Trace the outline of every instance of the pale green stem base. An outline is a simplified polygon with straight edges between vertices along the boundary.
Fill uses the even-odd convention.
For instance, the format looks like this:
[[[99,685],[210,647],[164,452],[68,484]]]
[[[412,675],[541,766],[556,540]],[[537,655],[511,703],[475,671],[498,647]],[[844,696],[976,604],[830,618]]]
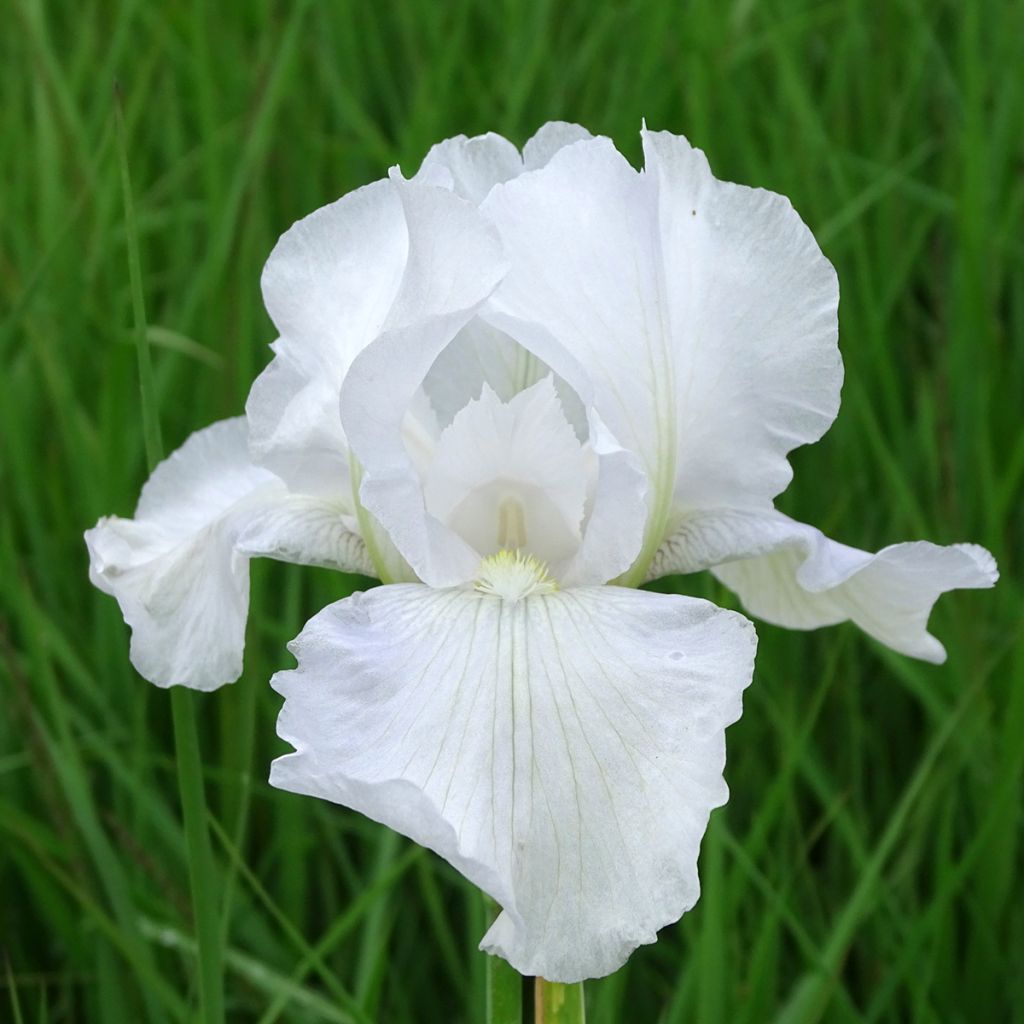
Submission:
[[[550,982],[538,977],[535,981],[535,992],[534,1015],[535,1024],[585,1024],[585,1006],[584,983],[565,984]]]
[[[524,978],[501,957],[488,956],[486,966],[486,1024],[522,1024],[523,1016],[522,995]],[[534,1024],[585,1024],[584,983],[566,984],[551,982],[539,977],[534,981]],[[490,920],[501,908],[486,895],[483,900]]]

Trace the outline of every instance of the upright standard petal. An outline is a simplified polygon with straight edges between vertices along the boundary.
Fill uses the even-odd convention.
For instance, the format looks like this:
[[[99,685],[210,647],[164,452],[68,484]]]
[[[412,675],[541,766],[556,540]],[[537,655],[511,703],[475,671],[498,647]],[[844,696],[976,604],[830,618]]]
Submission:
[[[297,751],[273,763],[272,784],[352,807],[433,849],[501,904],[503,911],[483,939],[482,948],[505,957],[518,971],[566,983],[615,971],[638,945],[654,941],[658,929],[678,919],[698,899],[697,854],[711,809],[726,801],[724,729],[741,715],[741,693],[750,680],[756,641],[747,620],[694,599],[605,587],[558,591],[540,589],[518,601],[466,590],[437,591],[417,584],[382,587],[331,606],[311,621],[293,647],[300,667],[274,676],[273,685],[286,698],[278,731]]]
[[[364,531],[374,530],[373,544],[379,539],[394,544],[407,560],[411,551],[429,551],[429,564],[412,566],[420,578],[436,569],[437,583],[454,584],[469,579],[476,559],[471,548],[425,513],[421,484],[404,439],[406,419],[430,367],[440,351],[461,331],[507,270],[496,234],[473,206],[449,192],[396,180],[410,226],[410,252],[402,289],[402,301],[391,314],[382,334],[355,359],[342,388],[340,408],[343,425],[355,455],[366,472],[359,489],[359,500],[383,530],[364,521]]]
[[[348,480],[348,453],[338,411],[339,387],[352,360],[381,330],[399,296],[409,254],[409,229],[398,188],[390,179],[364,186],[302,219],[284,233],[268,259],[262,275],[263,301],[281,336],[274,345],[275,358],[256,381],[247,404],[253,456],[301,490],[313,490],[321,480]]]
[[[249,461],[245,418],[221,421],[191,436],[184,445],[158,466],[143,489],[134,519],[106,517],[84,535],[90,554],[90,578],[98,588],[115,596],[132,631],[130,658],[141,675],[161,687],[179,684],[206,691],[236,679],[241,671],[248,598],[248,557],[256,555],[368,574],[374,572],[343,499],[290,494],[280,479]]]
[[[838,413],[843,372],[837,341],[839,288],[836,273],[787,197],[714,178],[704,154],[678,135],[643,131],[645,170],[656,206],[667,315],[674,341],[678,420],[677,508],[765,505],[788,486],[793,474],[785,456],[794,448],[820,439]]]
[[[841,368],[836,341],[837,288],[834,273],[787,200],[773,194],[716,181],[702,155],[680,138],[645,133],[646,173],[637,174],[606,139],[582,140],[559,150],[543,169],[495,187],[481,207],[501,233],[512,268],[488,306],[500,314],[539,325],[544,331],[521,339],[557,373],[567,375],[544,339],[556,341],[591,370],[597,384],[595,406],[613,434],[643,458],[651,483],[648,539],[634,575],[639,579],[679,507],[687,510],[712,505],[766,506],[790,479],[786,452],[821,435],[837,412]]]
[[[394,177],[365,186],[297,222],[281,238],[267,262],[262,280],[265,305],[281,335],[272,347],[276,356],[255,383],[247,405],[253,458],[305,493],[317,493],[324,481],[349,480],[349,453],[338,410],[340,386],[353,359],[381,332],[410,326],[417,317],[429,319],[464,301],[461,279],[479,283],[496,264],[496,253],[483,254],[479,239],[471,239],[465,212],[435,201],[436,216],[424,217],[418,212],[431,207],[430,195],[439,187],[477,205],[494,184],[543,165],[562,147],[588,134],[578,126],[554,122],[544,126],[525,146],[525,160],[511,143],[496,134],[450,139],[433,147],[411,183]],[[476,235],[489,230],[477,222]]]
[[[775,512],[753,513],[728,509],[688,517],[657,554],[649,577],[711,568],[719,579],[738,594],[747,612],[774,624],[796,629],[810,629],[850,620],[879,641],[904,654],[940,664],[947,656],[941,643],[926,630],[932,606],[942,593],[955,589],[992,587],[999,576],[994,558],[986,549],[969,543],[942,547],[925,541],[894,544],[872,554],[830,540],[820,531]]]
[[[254,386],[247,407],[254,458],[276,470],[294,489],[317,493],[323,486],[359,488],[361,469],[351,478],[351,454],[340,411],[342,385],[352,364],[372,340],[391,338],[391,343],[443,347],[470,318],[504,272],[497,238],[472,205],[441,188],[405,181],[398,176],[363,189],[302,221],[283,237],[267,265],[263,284],[267,306],[281,332],[275,359]],[[411,574],[373,518],[357,504],[361,530],[379,573],[393,579]],[[389,401],[387,409],[361,407],[361,413],[376,421],[396,407]],[[403,403],[398,426],[410,403],[411,393]]]
[[[640,454],[652,481],[663,466],[672,467],[675,430],[671,341],[663,328],[657,254],[652,241],[651,209],[640,177],[606,138],[579,142],[559,151],[545,168],[495,188],[481,209],[497,225],[512,267],[488,306],[525,324],[535,323],[545,331],[520,339],[557,373],[572,378],[563,365],[566,353],[588,369],[594,382],[595,404],[606,424],[624,446]]]
[[[325,481],[348,481],[349,451],[338,408],[342,383],[355,357],[382,332],[409,329],[422,323],[429,333],[441,319],[453,333],[468,319],[473,307],[496,284],[500,260],[492,231],[469,206],[444,190],[395,178],[369,185],[308,216],[283,235],[268,260],[262,279],[266,306],[282,336],[274,343],[275,358],[255,383],[247,405],[253,456],[298,489],[314,493]]]

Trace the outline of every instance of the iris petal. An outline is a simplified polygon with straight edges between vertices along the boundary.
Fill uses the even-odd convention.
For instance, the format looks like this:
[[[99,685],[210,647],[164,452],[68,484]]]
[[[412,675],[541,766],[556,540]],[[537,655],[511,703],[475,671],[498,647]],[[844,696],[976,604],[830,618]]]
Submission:
[[[192,435],[181,448],[158,466],[144,488],[133,520],[107,516],[85,535],[90,555],[90,578],[98,588],[115,596],[132,631],[131,660],[142,676],[162,687],[178,684],[209,691],[237,678],[241,672],[249,589],[248,558],[256,555],[368,574],[374,571],[357,533],[344,496],[291,494],[281,480],[249,460],[246,421],[240,417],[216,423]]]
[[[894,544],[872,554],[828,539],[822,532],[775,511],[757,512],[722,509],[687,516],[654,558],[650,578],[677,572],[691,572],[708,568],[739,596],[749,614],[788,628],[810,629],[850,620],[885,645],[902,653],[936,663],[946,660],[942,644],[926,630],[931,609],[941,594],[954,589],[992,587],[999,575],[990,552],[975,544],[937,545],[923,541]]]
[[[650,480],[648,536],[632,582],[638,581],[678,510],[717,505],[764,506],[789,483],[790,471],[785,456],[793,447],[818,439],[836,415],[842,371],[836,342],[838,290],[834,272],[789,202],[778,195],[715,180],[703,155],[680,137],[644,132],[646,170],[638,174],[606,138],[578,141],[559,150],[542,169],[494,187],[480,208],[498,227],[512,267],[484,312],[493,323],[509,317],[535,326],[520,339],[556,372],[573,381],[550,346],[554,341],[589,370],[595,382],[594,407],[620,443],[640,457]]]
[[[504,910],[482,941],[482,948],[503,955],[518,971],[564,982],[607,974],[621,965],[636,946],[654,941],[657,930],[690,909],[698,898],[697,853],[711,809],[726,802],[724,729],[740,715],[742,690],[750,681],[756,640],[747,620],[702,601],[610,587],[580,588],[509,600],[469,590],[436,590],[420,585],[396,585],[374,589],[331,606],[312,620],[292,647],[300,666],[274,677],[273,686],[286,697],[279,723],[279,734],[297,750],[273,763],[272,784],[350,806],[433,849],[499,902]]]

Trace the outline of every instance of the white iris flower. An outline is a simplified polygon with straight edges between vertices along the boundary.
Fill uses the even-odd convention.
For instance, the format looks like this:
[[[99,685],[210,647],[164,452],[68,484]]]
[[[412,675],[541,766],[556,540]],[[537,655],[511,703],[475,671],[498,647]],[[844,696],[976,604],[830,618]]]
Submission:
[[[637,173],[606,139],[554,122],[519,151],[495,134],[436,145],[411,181],[396,173],[304,218],[281,238],[262,276],[266,305],[280,333],[273,361],[254,384],[245,415],[196,433],[150,477],[133,520],[106,518],[87,534],[93,582],[116,597],[132,630],[131,660],[153,683],[212,689],[240,675],[250,557],[259,555],[379,576],[386,584],[337,602],[312,619],[292,646],[299,666],[272,681],[285,700],[278,730],[296,749],[273,765],[273,784],[348,805],[437,851],[504,908],[481,944],[525,973],[568,982],[609,973],[698,900],[697,853],[711,810],[726,801],[724,729],[738,718],[754,661],[755,633],[744,617],[699,600],[630,589],[660,575],[711,569],[757,617],[799,629],[851,620],[894,650],[940,662],[945,651],[925,627],[934,600],[949,588],[992,586],[997,576],[992,556],[975,545],[898,544],[871,555],[842,545],[774,510],[772,501],[790,482],[789,450],[822,437],[838,411],[842,369],[837,343],[838,281],[808,229],[784,197],[714,179],[703,154],[678,136],[644,131],[645,170]]]

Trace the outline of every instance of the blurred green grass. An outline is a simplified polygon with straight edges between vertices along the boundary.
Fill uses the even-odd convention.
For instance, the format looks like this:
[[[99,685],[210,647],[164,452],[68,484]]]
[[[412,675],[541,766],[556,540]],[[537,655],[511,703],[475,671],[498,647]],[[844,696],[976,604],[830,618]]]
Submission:
[[[993,549],[1004,572],[996,591],[947,596],[932,621],[951,653],[940,669],[887,653],[848,626],[800,636],[762,625],[757,672],[742,721],[729,731],[731,804],[715,814],[702,855],[703,897],[697,908],[614,977],[587,986],[591,1023],[999,1022],[1024,1019],[1024,891],[1021,846],[1024,692],[1021,589],[1024,369],[1024,4],[753,0],[587,4],[582,2],[173,3],[10,0],[0,35],[0,494],[0,681],[0,1017],[18,1021],[189,1021],[195,1009],[195,947],[167,697],[134,676],[116,604],[88,587],[82,531],[104,513],[129,514],[145,474],[112,99],[115,79],[123,90],[162,429],[169,449],[200,425],[238,411],[274,335],[259,298],[259,270],[277,235],[295,219],[400,162],[410,173],[432,141],[461,132],[499,131],[520,143],[545,119],[570,118],[613,137],[636,162],[640,121],[684,133],[707,151],[718,175],[788,193],[839,270],[846,381],[841,418],[821,444],[795,454],[796,480],[779,505],[844,541],[873,549],[898,539],[975,540]],[[354,814],[267,787],[278,699],[266,684],[307,616],[357,583],[334,574],[256,562],[245,674],[240,683],[198,701],[223,916],[230,1021],[478,1021],[483,1003],[482,903],[447,865]],[[711,581],[686,579],[671,585],[728,602]]]

